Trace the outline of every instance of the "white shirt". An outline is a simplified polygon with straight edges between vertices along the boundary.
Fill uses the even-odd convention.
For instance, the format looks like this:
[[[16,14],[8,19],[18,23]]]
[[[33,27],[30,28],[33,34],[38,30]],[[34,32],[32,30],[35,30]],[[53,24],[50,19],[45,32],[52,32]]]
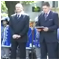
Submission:
[[[16,13],[18,18],[18,14],[19,16],[20,17],[21,17],[21,13]]]
[[[50,11],[50,9],[47,14],[47,17],[49,15]]]

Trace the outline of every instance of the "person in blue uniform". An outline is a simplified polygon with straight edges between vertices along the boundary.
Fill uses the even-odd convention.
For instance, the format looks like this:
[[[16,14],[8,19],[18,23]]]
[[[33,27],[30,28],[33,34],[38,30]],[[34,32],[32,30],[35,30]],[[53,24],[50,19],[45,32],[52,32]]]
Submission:
[[[1,25],[2,23],[1,28],[1,58],[4,59],[8,59],[9,57],[9,49],[11,46],[10,40],[11,38],[10,29],[8,23],[9,22],[7,18],[5,18],[1,20]]]
[[[30,27],[29,26],[28,37],[28,41],[26,45],[26,47],[27,47],[31,48],[32,46],[32,39],[33,37],[33,47],[35,47],[35,40],[36,32],[34,28],[33,35],[32,37],[32,28]]]
[[[28,36],[28,40],[26,45],[26,49],[30,49],[31,46],[30,45],[32,42],[32,32],[31,27],[29,27]]]
[[[33,27],[34,21],[30,21],[28,33],[28,40],[26,46],[26,57],[29,58],[29,51],[32,47],[32,38],[33,40],[33,47],[35,47],[35,45],[34,38],[35,40],[34,34],[32,34]]]

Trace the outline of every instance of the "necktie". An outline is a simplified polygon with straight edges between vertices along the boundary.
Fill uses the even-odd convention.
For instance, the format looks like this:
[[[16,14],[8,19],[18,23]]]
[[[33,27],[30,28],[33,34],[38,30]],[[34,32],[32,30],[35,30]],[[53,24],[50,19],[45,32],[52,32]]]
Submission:
[[[18,19],[20,15],[17,15],[17,17]]]
[[[47,20],[47,13],[45,13],[45,20]]]

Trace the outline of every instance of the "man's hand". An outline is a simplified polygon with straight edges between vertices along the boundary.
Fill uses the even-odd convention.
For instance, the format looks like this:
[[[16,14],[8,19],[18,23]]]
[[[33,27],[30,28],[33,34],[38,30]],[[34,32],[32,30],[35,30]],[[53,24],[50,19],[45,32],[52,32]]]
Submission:
[[[40,29],[36,29],[40,32],[42,30]]]
[[[20,35],[15,34],[11,37],[13,37],[13,39],[17,39],[21,37]]]
[[[14,39],[18,38],[17,37],[17,35],[15,34],[11,37]]]
[[[46,27],[42,30],[46,32],[50,29],[47,27]]]
[[[21,37],[20,35],[17,35],[17,39]]]

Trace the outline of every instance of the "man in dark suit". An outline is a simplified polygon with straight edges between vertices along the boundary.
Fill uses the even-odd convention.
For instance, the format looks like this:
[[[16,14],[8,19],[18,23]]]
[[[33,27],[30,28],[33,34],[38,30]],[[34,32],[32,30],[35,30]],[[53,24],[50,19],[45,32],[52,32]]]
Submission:
[[[43,7],[43,13],[41,13],[38,17],[37,27],[38,26],[44,26],[43,31],[42,29],[38,29],[39,32],[40,30],[40,40],[41,54],[41,59],[47,59],[47,54],[48,56],[48,58],[51,59],[56,59],[57,58],[56,54],[57,55],[56,53],[57,49],[57,41],[58,43],[57,36],[57,29],[59,25],[58,23],[59,23],[58,19],[59,21],[58,14],[54,12],[53,13],[50,9],[50,6],[48,2],[44,2]]]
[[[15,12],[17,13],[15,14],[13,14],[10,18],[10,26],[12,35],[11,48],[11,59],[16,59],[16,53],[17,47],[18,45],[20,50],[19,55],[20,59],[25,59],[26,57],[26,47],[27,37],[28,39],[27,35],[29,27],[29,16],[25,14],[21,14],[21,13],[23,10],[23,8],[21,4],[19,3],[17,4],[16,4],[15,8],[16,8]]]

